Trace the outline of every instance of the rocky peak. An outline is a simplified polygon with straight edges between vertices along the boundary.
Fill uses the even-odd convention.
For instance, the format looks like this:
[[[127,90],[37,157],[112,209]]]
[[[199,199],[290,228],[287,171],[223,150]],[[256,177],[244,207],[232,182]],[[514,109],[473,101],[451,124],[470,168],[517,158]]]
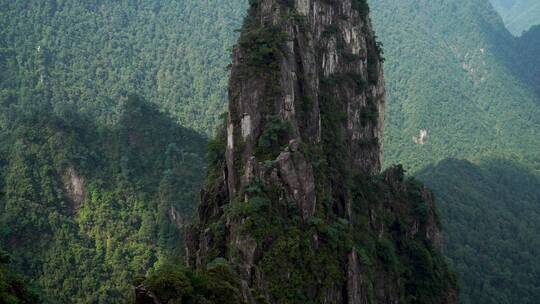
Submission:
[[[202,192],[198,223],[187,230],[187,262],[189,266],[202,269],[215,258],[225,258],[234,266],[240,277],[244,301],[251,303],[397,303],[405,296],[408,279],[400,277],[399,264],[408,264],[403,268],[416,267],[397,246],[426,249],[426,254],[441,258],[436,248],[432,252],[418,244],[438,243],[438,229],[432,199],[427,190],[403,178],[403,169],[393,169],[380,176],[384,117],[384,86],[381,51],[372,29],[365,0],[250,0],[250,9],[233,55],[229,88],[229,108],[227,120],[221,134],[226,140],[215,142],[221,148],[211,153],[222,156],[213,158],[206,187]],[[429,295],[438,303],[456,303],[450,295],[456,287],[443,259],[434,265],[444,278]],[[415,214],[416,207],[423,213]]]
[[[347,116],[339,126],[347,144],[349,167],[371,174],[379,173],[381,166],[383,121],[384,115],[384,88],[379,49],[366,14],[367,7],[362,0],[351,1],[305,0],[289,1],[275,0],[253,1],[238,44],[234,51],[229,93],[230,101],[229,106],[227,160],[229,175],[229,191],[234,194],[246,183],[241,181],[246,172],[233,169],[241,164],[243,168],[256,153],[262,137],[278,123],[286,125],[288,129],[276,135],[282,137],[276,144],[285,144],[292,140],[313,144],[320,143],[322,134],[321,103],[333,102],[339,112]]]

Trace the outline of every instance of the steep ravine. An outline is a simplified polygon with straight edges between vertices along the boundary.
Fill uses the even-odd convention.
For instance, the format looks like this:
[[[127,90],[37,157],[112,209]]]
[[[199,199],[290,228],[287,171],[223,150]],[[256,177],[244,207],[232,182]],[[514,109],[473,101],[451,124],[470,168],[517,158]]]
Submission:
[[[198,222],[187,231],[187,265],[201,273],[215,273],[216,261],[227,264],[235,275],[238,297],[246,303],[457,303],[456,279],[440,253],[441,243],[440,230],[431,192],[412,179],[405,179],[402,167],[396,166],[381,174],[385,96],[381,49],[375,38],[368,15],[369,10],[365,0],[252,0],[238,43],[234,49],[229,88],[229,112],[221,132],[210,146],[210,167],[205,187],[202,191]],[[143,282],[138,289],[139,303],[160,301],[160,290],[147,290]],[[222,303],[211,299],[210,303]]]

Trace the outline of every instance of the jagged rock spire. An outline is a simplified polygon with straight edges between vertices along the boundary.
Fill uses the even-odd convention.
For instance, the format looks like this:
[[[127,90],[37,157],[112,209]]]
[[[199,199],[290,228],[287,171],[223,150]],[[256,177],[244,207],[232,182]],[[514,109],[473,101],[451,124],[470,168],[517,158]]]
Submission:
[[[368,7],[363,0],[330,1],[326,0],[262,0],[253,2],[238,45],[234,51],[229,93],[230,101],[229,107],[227,159],[229,174],[229,191],[233,194],[245,185],[246,179],[241,179],[246,173],[233,169],[248,164],[272,118],[276,117],[289,125],[290,129],[283,134],[285,143],[291,140],[313,144],[320,144],[322,135],[321,108],[323,103],[333,103],[334,110],[345,114],[347,119],[342,119],[340,129],[335,131],[341,133],[347,146],[347,166],[372,175],[380,172],[382,159],[382,138],[384,119],[384,84],[379,51],[367,14]]]
[[[252,303],[396,303],[404,296],[399,275],[376,264],[385,262],[376,257],[369,272],[361,268],[371,263],[362,242],[384,243],[390,253],[400,256],[391,243],[418,237],[429,243],[439,239],[432,200],[427,189],[421,190],[413,183],[405,182],[400,167],[385,173],[382,183],[371,177],[381,172],[385,97],[381,51],[373,33],[365,0],[250,0],[250,9],[233,55],[229,88],[229,109],[226,124],[220,135],[225,139],[211,166],[207,185],[202,192],[198,223],[189,229],[187,236],[187,264],[202,270],[213,258],[225,258],[234,266],[241,279],[245,302]],[[453,284],[443,282],[444,287],[434,297],[441,303],[455,303]],[[408,221],[397,237],[391,231],[395,224],[387,219],[403,222],[401,216]],[[424,204],[427,211],[420,219],[411,214],[415,204]],[[413,192],[419,199],[410,198]],[[443,261],[436,266],[446,266]]]

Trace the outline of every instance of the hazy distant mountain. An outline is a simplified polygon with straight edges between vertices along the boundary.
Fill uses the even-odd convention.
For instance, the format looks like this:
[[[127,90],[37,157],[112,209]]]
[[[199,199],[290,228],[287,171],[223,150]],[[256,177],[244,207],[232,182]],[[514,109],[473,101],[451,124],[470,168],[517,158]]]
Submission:
[[[536,0],[491,0],[492,3],[497,10],[501,15],[508,29],[515,35],[520,35],[532,26],[540,24],[540,2]]]
[[[516,40],[517,48],[518,52],[514,54],[513,67],[517,74],[521,76],[523,81],[527,83],[536,90],[538,96],[540,96],[540,25],[532,27]]]

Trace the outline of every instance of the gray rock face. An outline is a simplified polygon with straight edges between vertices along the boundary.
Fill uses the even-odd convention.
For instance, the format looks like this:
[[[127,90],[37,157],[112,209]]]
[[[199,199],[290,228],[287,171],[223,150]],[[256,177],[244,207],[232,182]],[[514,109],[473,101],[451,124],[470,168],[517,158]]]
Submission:
[[[365,303],[369,303],[368,298],[368,294],[364,287],[366,283],[364,275],[362,273],[356,250],[354,250],[348,255],[347,268],[347,292],[348,304]]]
[[[338,111],[346,115],[338,127],[344,138],[343,143],[346,147],[347,167],[373,176],[380,172],[382,160],[385,95],[383,73],[379,52],[369,20],[363,11],[353,8],[353,1],[289,1],[287,6],[280,0],[265,0],[252,7],[243,37],[248,42],[249,31],[256,29],[271,30],[286,36],[286,42],[276,55],[275,70],[267,66],[255,67],[249,63],[254,48],[243,47],[242,41],[234,51],[229,91],[230,100],[227,133],[227,179],[229,193],[233,196],[250,182],[253,172],[262,172],[259,164],[251,161],[264,130],[268,129],[268,117],[272,115],[287,123],[291,128],[284,136],[286,141],[293,140],[297,143],[320,144],[322,131],[321,108],[325,107],[324,103],[335,103]],[[316,202],[309,188],[313,177],[311,165],[298,163],[296,168],[285,163],[286,154],[279,157],[280,169],[289,171],[277,173],[284,178],[284,186],[306,196],[299,202],[304,216],[314,212]],[[344,198],[344,212],[350,213],[350,203],[348,198]],[[291,175],[302,176],[306,181],[291,180]],[[294,192],[287,196],[298,196]]]
[[[62,177],[64,186],[64,189],[69,200],[71,202],[70,207],[72,213],[76,213],[80,208],[84,202],[85,196],[85,180],[83,176],[78,175],[73,167],[68,167],[65,171]]]
[[[368,179],[381,173],[385,96],[381,57],[367,13],[367,4],[362,0],[260,0],[253,1],[238,44],[234,49],[229,90],[229,104],[223,162],[202,192],[198,224],[187,230],[187,262],[189,266],[203,269],[212,258],[224,257],[233,264],[241,277],[244,300],[248,303],[258,303],[256,299],[262,297],[270,303],[284,303],[271,287],[276,285],[275,276],[265,268],[265,262],[271,264],[281,258],[268,255],[280,234],[262,230],[255,224],[257,216],[278,217],[278,222],[293,222],[294,228],[311,227],[309,223],[320,223],[322,218],[353,230],[358,221],[355,217],[354,192],[351,186],[353,173]],[[323,283],[324,275],[313,273],[313,286],[302,287],[303,296],[315,303],[399,303],[402,286],[395,274],[368,275],[353,246],[334,253],[327,251],[328,260],[338,265],[336,271],[342,273],[334,281]],[[400,173],[392,171],[383,176],[389,193],[381,204],[366,211],[370,233],[382,239],[393,237],[381,214],[393,212],[392,200],[405,196],[408,190]],[[427,223],[411,221],[407,236],[424,235],[438,245],[440,240],[432,206]],[[309,247],[298,259],[309,264],[307,253],[328,250],[327,237],[314,230],[303,234]],[[275,269],[285,281],[294,276],[294,269]],[[271,206],[272,210],[256,213],[263,206]],[[421,198],[432,201],[428,190]],[[284,252],[277,250],[273,254],[278,256]]]
[[[315,214],[316,203],[315,184],[312,167],[306,160],[303,154],[298,151],[298,143],[293,140],[290,143],[290,151],[282,152],[277,159],[277,172],[274,173],[274,179],[278,180],[278,173],[281,177],[281,181],[287,201],[297,202],[298,209],[301,210],[301,215],[303,219],[307,219]]]
[[[380,173],[382,158],[382,139],[384,120],[384,83],[381,63],[371,24],[362,12],[352,7],[352,1],[299,0],[295,1],[265,0],[253,7],[250,16],[254,27],[273,30],[286,34],[286,42],[277,63],[277,71],[270,77],[263,71],[246,76],[246,63],[253,50],[239,47],[234,50],[229,93],[230,101],[228,123],[227,168],[229,173],[229,192],[233,195],[244,186],[242,176],[247,173],[235,169],[238,165],[247,163],[252,156],[261,135],[266,127],[268,115],[276,115],[292,127],[286,136],[299,142],[319,143],[321,139],[321,103],[326,101],[323,95],[329,95],[338,100],[339,105],[348,117],[342,122],[348,144],[349,164],[352,169],[357,169],[372,175]],[[329,91],[328,82],[335,83]],[[294,3],[284,6],[283,2]]]

